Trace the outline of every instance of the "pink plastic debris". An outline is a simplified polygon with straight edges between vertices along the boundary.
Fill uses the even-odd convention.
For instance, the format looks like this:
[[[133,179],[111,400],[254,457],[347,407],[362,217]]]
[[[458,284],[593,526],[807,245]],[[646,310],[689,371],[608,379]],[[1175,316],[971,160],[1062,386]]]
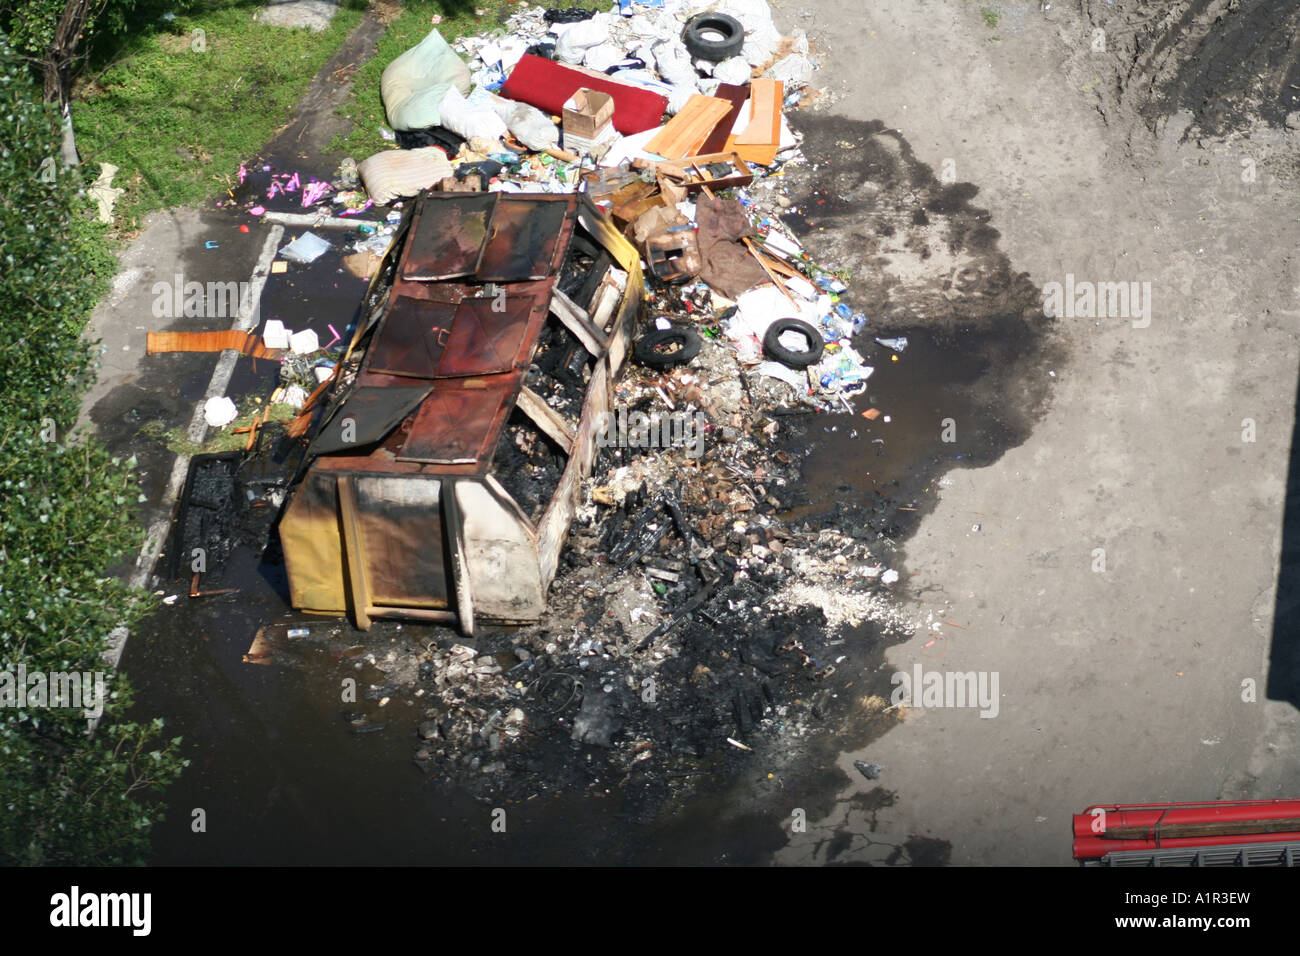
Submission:
[[[330,188],[328,183],[324,182],[313,181],[303,188],[302,201],[302,206],[308,206],[312,205],[320,200]]]
[[[355,209],[347,209],[343,210],[338,214],[341,216],[357,215],[369,209],[374,203],[372,199],[367,199],[364,205]]]
[[[243,184],[247,176],[247,170],[245,165],[241,163],[238,170],[238,177],[239,183]]]
[[[286,193],[296,191],[300,186],[299,174],[295,171],[283,188]]]
[[[266,213],[265,207],[259,205],[259,206],[252,207],[249,211],[252,215],[260,217]]]

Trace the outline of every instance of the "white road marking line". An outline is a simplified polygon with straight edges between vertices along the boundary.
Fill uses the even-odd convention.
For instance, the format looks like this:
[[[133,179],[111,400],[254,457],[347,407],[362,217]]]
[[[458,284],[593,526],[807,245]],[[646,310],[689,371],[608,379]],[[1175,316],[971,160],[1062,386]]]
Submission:
[[[177,454],[161,502],[167,513],[151,524],[143,546],[135,561],[136,569],[129,580],[130,587],[144,588],[153,572],[171,523],[171,512],[183,487],[190,461],[190,455]],[[232,326],[236,331],[250,331],[256,322],[262,293],[269,275],[270,266],[284,233],[283,226],[275,225],[268,234]],[[204,404],[208,399],[222,395],[229,385],[239,354],[227,349],[221,352],[204,397],[196,407],[186,434],[188,440],[198,446],[204,439],[207,427],[204,417]],[[129,633],[125,626],[120,625],[109,633],[105,659],[115,671],[120,664]]]

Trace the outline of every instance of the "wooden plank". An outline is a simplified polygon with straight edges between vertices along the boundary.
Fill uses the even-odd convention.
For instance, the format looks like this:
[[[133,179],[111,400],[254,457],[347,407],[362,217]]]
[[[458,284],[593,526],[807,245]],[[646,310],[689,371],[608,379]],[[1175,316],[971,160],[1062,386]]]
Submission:
[[[604,415],[609,412],[612,393],[609,374],[603,362],[598,362],[590,380],[582,414],[577,429],[574,452],[570,457],[556,490],[538,524],[537,549],[543,591],[551,585],[558,568],[558,559],[581,498],[581,480],[590,473],[594,457],[595,436],[602,424]]]
[[[734,137],[729,137],[727,143],[729,149],[732,149],[743,159],[747,162],[763,166],[772,166],[779,148],[777,144],[757,146],[749,145],[736,145]]]
[[[604,333],[594,325],[586,312],[557,287],[554,290],[551,302],[551,311],[579,340],[593,356],[600,356],[605,351],[606,341]]]
[[[783,83],[778,80],[761,78],[751,81],[751,119],[744,131],[736,139],[737,145],[774,145],[779,143]]]
[[[370,616],[371,600],[366,574],[366,561],[360,525],[353,477],[349,475],[340,475],[337,481],[338,496],[344,543],[344,551],[356,625],[360,631],[369,631],[371,624]]]
[[[739,115],[750,97],[749,83],[741,86],[723,83],[714,92],[714,96],[728,101],[730,105],[728,113],[701,146],[702,153],[713,153],[723,149]]]
[[[784,261],[770,255],[764,251],[760,251],[759,256],[760,262],[764,262],[768,266],[771,271],[793,278],[804,279],[806,282],[806,277],[797,270],[793,268]]]
[[[639,181],[619,189],[608,198],[612,205],[610,215],[617,221],[625,224],[633,221],[646,210],[662,203],[656,185]]]
[[[394,619],[418,621],[441,624],[456,624],[458,619],[454,612],[443,609],[428,609],[409,606],[395,606],[381,605],[376,609],[382,611],[381,616]]]
[[[174,352],[216,352],[230,350],[256,358],[280,360],[288,350],[266,348],[260,336],[248,332],[233,330],[169,332],[148,332],[146,338],[146,355]]]
[[[545,401],[525,385],[521,390],[517,405],[543,432],[560,446],[567,456],[572,454],[574,438],[574,430],[562,416],[548,405]]]
[[[733,152],[709,153],[684,157],[679,160],[658,162],[642,159],[633,160],[634,168],[654,171],[660,175],[681,181],[681,185],[688,192],[694,192],[706,186],[715,189],[749,186],[753,180],[753,175],[738,154]],[[714,178],[704,167],[717,163],[725,163],[733,167],[734,173]],[[697,174],[690,171],[692,165],[704,171]]]
[[[730,110],[731,104],[726,100],[695,93],[688,101],[683,109],[669,121],[657,135],[646,145],[645,150],[671,160],[696,152]]]

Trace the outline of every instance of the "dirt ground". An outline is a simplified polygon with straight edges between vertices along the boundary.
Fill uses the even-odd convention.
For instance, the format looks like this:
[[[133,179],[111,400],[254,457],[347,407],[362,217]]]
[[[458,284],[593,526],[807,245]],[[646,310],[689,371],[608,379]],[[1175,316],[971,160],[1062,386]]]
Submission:
[[[1049,281],[1150,282],[1150,325],[1120,317],[1058,319],[1054,327],[1067,358],[995,399],[1020,406],[1046,383],[1050,407],[1025,441],[989,466],[949,472],[936,507],[906,546],[906,570],[918,607],[954,625],[918,635],[888,654],[891,669],[999,672],[1002,705],[995,720],[966,709],[908,710],[901,725],[838,763],[848,778],[835,807],[775,855],[778,863],[885,862],[910,845],[938,847],[936,862],[971,864],[1068,864],[1070,815],[1094,803],[1293,796],[1300,783],[1292,760],[1297,730],[1294,692],[1265,676],[1295,635],[1274,635],[1273,619],[1297,380],[1294,175],[1297,139],[1285,123],[1295,94],[1294,3],[1236,3],[1209,40],[1201,36],[1228,4],[991,3],[995,25],[974,4],[940,0],[881,0],[847,20],[833,3],[802,3],[792,16],[821,43],[834,123],[883,125],[878,143],[905,141],[911,154],[937,171],[949,162],[1013,265],[1040,287]],[[829,229],[821,242],[910,281],[909,258],[876,255],[875,242]],[[855,759],[883,765],[878,781],[868,781],[852,767]],[[1098,25],[1108,31],[1106,51],[1093,49]],[[1138,37],[1152,54],[1133,58]]]

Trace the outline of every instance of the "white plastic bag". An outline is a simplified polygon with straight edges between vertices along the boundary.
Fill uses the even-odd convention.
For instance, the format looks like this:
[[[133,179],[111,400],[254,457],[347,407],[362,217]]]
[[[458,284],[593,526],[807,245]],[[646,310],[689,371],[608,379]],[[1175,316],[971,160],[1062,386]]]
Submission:
[[[787,92],[801,89],[807,86],[811,78],[813,66],[808,57],[797,54],[791,54],[774,64],[765,75],[771,78],[782,81]]]
[[[622,48],[612,43],[606,42],[587,49],[582,61],[583,65],[598,72],[603,72],[613,65],[628,58]]]
[[[742,57],[738,56],[729,58],[715,65],[713,71],[713,77],[721,82],[733,85],[742,86],[750,81],[751,75],[751,69],[749,63]]]
[[[509,133],[505,121],[497,114],[490,101],[473,101],[461,95],[455,87],[447,90],[439,106],[441,124],[466,139],[480,138],[488,140],[500,140]]]
[[[544,112],[528,104],[494,97],[492,105],[496,113],[506,124],[510,133],[531,151],[538,152],[559,146],[559,129]]]
[[[659,74],[668,85],[682,87],[694,91],[698,90],[699,77],[688,52],[679,37],[655,43],[652,49]]]
[[[573,23],[557,39],[555,51],[556,59],[560,62],[573,65],[581,63],[588,49],[607,42],[610,38],[609,19],[608,14],[598,14],[589,19]]]

